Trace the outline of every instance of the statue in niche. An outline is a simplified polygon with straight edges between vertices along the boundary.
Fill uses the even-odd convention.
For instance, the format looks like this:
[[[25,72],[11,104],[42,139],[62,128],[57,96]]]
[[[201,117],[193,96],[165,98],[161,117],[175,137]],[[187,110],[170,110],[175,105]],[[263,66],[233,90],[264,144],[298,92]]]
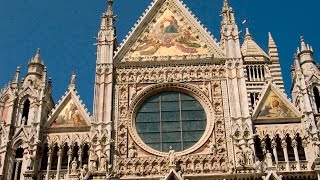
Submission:
[[[211,144],[210,142],[209,149],[209,153],[214,156],[216,155],[218,150],[215,144],[212,142]]]
[[[239,165],[244,166],[246,164],[245,153],[243,151],[239,149],[237,153],[236,152],[237,156],[237,161]]]
[[[129,147],[128,156],[130,158],[135,158],[137,155],[137,151],[133,142],[132,141]]]
[[[95,171],[97,171],[98,167],[98,158],[97,154],[94,153],[91,158],[90,163],[91,167],[90,165],[90,169],[94,172]]]
[[[77,161],[75,156],[73,160],[71,163],[71,174],[77,174]]]
[[[254,154],[252,149],[248,146],[247,145],[245,152],[247,160],[247,164],[249,165],[253,165],[254,163]]]
[[[88,169],[88,167],[85,163],[85,165],[83,165],[83,167],[80,171],[80,180],[88,180],[90,176],[90,173]]]
[[[107,169],[108,162],[106,157],[108,157],[104,154],[103,154],[100,159],[100,171],[106,171]]]
[[[171,166],[175,166],[176,165],[175,158],[175,150],[171,147],[173,146],[170,146],[169,155],[169,165]]]
[[[28,154],[27,155],[27,167],[26,165],[27,170],[32,170],[33,163],[34,157],[34,155]]]
[[[272,154],[268,151],[270,150],[267,150],[266,157],[266,161],[267,167],[272,167],[273,164],[272,159]]]

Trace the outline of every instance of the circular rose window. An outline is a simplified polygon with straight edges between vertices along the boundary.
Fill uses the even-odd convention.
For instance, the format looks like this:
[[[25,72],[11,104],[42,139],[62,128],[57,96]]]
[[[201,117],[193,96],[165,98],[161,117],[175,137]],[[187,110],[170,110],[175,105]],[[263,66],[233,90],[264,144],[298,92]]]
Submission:
[[[163,92],[153,96],[144,101],[138,110],[136,116],[136,120],[135,124],[137,132],[143,142],[150,147],[161,152],[169,152],[171,146],[176,152],[183,151],[191,147],[197,143],[203,135],[206,128],[207,121],[205,111],[199,102],[194,98],[186,94],[178,92]]]

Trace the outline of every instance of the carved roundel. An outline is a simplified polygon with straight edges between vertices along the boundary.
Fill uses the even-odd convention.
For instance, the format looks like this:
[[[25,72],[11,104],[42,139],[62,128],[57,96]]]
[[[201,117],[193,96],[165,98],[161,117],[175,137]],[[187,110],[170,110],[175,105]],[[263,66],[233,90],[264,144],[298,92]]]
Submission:
[[[130,115],[129,126],[129,132],[132,138],[141,148],[150,153],[161,156],[168,156],[169,149],[172,147],[176,151],[178,156],[188,154],[193,152],[200,148],[209,138],[212,133],[214,126],[214,113],[211,103],[206,95],[200,90],[192,85],[169,83],[167,84],[162,84],[154,85],[146,89],[136,96],[132,102],[129,111]]]

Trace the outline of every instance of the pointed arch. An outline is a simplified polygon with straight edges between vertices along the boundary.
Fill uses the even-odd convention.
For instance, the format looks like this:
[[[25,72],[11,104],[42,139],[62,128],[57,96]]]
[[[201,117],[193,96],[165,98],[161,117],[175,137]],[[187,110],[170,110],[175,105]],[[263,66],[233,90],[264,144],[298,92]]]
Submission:
[[[21,178],[22,164],[23,160],[24,150],[22,146],[22,140],[18,140],[20,141],[16,141],[16,144],[15,142],[13,147],[14,153],[14,155],[12,160],[11,169],[11,176],[10,174],[12,180],[20,180]]]
[[[22,117],[21,121],[22,119],[21,125],[23,122],[25,126],[26,124],[27,126],[28,122],[30,107],[30,101],[28,98],[24,101],[22,111]]]
[[[319,90],[315,85],[313,89],[314,98],[316,106],[316,112],[319,113],[320,111],[320,94]]]
[[[255,136],[254,139],[254,145],[257,158],[261,161],[263,160],[264,156],[263,149],[261,145],[262,145],[261,140],[259,136]]]

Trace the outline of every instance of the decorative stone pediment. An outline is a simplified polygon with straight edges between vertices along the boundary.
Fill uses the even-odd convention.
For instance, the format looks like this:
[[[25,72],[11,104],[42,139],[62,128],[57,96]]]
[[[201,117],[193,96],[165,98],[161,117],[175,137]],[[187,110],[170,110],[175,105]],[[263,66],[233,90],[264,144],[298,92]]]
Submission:
[[[170,170],[169,174],[163,179],[165,180],[183,180],[183,179],[176,171],[172,169],[173,170]]]
[[[258,120],[265,120],[265,122],[277,120],[299,119],[301,116],[300,112],[296,109],[283,93],[274,85],[270,82],[267,87],[262,94],[259,101],[253,114],[253,119]]]
[[[47,123],[47,127],[51,129],[55,129],[57,130],[60,128],[82,128],[90,126],[90,120],[89,115],[87,111],[76,93],[73,89],[69,90],[69,92],[67,92],[66,96],[64,96],[60,102],[53,111],[52,115]]]
[[[184,6],[179,0],[159,0],[154,2],[148,12],[141,20],[134,29],[132,33],[121,47],[115,57],[115,61],[119,62],[155,61],[174,60],[211,59],[214,57],[220,58],[224,57],[223,51],[210,35]]]

